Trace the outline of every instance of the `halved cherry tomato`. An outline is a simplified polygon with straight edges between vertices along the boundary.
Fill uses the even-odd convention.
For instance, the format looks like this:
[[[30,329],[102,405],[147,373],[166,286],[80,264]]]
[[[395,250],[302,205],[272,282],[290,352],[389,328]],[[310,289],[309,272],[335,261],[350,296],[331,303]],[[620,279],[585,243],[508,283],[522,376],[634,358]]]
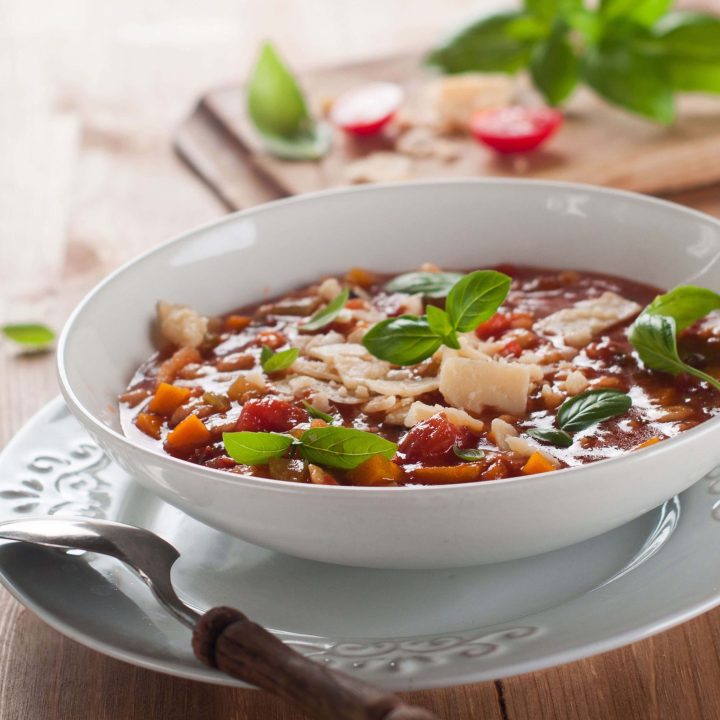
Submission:
[[[330,118],[332,122],[350,134],[361,135],[370,135],[379,132],[392,118],[402,102],[403,92],[399,86],[393,83],[375,82],[360,86],[346,92],[336,99],[332,106],[330,113]]]
[[[546,107],[534,107],[513,106],[479,111],[471,118],[470,129],[476,139],[501,153],[522,153],[534,150],[553,134],[562,125],[563,117],[559,111]]]

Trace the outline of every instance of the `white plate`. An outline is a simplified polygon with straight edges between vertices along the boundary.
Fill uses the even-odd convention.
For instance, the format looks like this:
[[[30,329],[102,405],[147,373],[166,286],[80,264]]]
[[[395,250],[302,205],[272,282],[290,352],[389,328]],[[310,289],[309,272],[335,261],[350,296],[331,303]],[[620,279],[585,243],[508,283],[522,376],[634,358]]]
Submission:
[[[150,528],[174,544],[183,553],[172,576],[181,596],[203,609],[220,603],[237,606],[303,652],[342,670],[395,690],[447,686],[522,673],[585,657],[646,637],[699,614],[720,603],[720,469],[658,509],[614,531],[572,547],[528,559],[461,570],[395,571],[342,567],[288,557],[246,543],[202,525],[139,487],[101,452],[58,398],[38,413],[8,446],[0,458],[0,519],[61,514],[109,518]],[[89,555],[83,560],[56,552],[6,542],[0,546],[0,578],[18,599],[56,629],[84,644],[125,661],[180,676],[220,683],[239,684],[198,664],[191,653],[189,631],[161,610],[139,579],[117,561]]]

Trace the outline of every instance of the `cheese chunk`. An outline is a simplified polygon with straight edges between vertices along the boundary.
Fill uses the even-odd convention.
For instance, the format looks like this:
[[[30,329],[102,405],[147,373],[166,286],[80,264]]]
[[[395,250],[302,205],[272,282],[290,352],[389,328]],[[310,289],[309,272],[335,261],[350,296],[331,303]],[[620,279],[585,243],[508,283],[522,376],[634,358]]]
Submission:
[[[198,347],[203,341],[207,330],[208,320],[187,306],[171,304],[161,301],[156,306],[158,324],[162,336],[168,341],[179,347]]]
[[[511,102],[514,89],[513,81],[506,75],[496,74],[462,73],[464,74],[449,75],[437,80],[430,91],[440,130],[448,132],[465,132],[474,113],[481,109],[506,106]]]
[[[578,348],[583,347],[592,341],[592,337],[620,322],[630,319],[640,311],[641,306],[612,292],[608,291],[598,297],[578,302],[573,306],[554,313],[536,322],[533,329],[538,332],[550,335],[557,335],[562,336],[566,344]]]
[[[528,366],[518,363],[504,363],[485,360],[456,357],[448,357],[442,363],[439,376],[439,389],[446,402],[455,407],[479,414],[485,406],[490,406],[513,415],[520,416],[525,412],[530,385],[530,370]]]

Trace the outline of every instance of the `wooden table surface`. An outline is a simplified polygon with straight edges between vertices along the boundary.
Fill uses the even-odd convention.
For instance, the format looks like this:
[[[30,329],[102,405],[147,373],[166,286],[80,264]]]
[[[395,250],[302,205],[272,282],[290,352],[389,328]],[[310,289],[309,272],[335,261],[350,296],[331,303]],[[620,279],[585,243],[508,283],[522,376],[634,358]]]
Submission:
[[[225,208],[184,169],[171,150],[171,133],[203,89],[242,79],[261,37],[272,37],[296,66],[311,66],[425,47],[451,28],[493,3],[464,0],[414,0],[411,13],[403,0],[124,0],[118,3],[83,0],[1,0],[0,13],[0,321],[43,320],[58,328],[80,296],[113,267],[160,241],[223,214]],[[720,718],[720,608],[668,632],[617,651],[566,666],[503,681],[409,695],[445,718],[669,719]],[[112,660],[60,636],[0,590],[0,720],[69,720],[274,719],[298,719],[298,713],[258,692],[232,690],[168,677]],[[18,357],[8,345],[0,347],[0,446],[4,445],[31,414],[58,393],[52,356]],[[711,188],[683,195],[679,200],[720,216],[720,188]]]

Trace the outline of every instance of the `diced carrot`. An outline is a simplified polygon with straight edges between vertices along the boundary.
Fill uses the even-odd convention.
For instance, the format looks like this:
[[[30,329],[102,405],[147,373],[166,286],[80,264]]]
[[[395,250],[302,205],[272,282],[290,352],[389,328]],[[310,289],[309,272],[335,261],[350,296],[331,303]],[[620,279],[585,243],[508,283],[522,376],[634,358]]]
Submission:
[[[347,478],[353,485],[364,486],[384,486],[398,484],[404,480],[404,472],[400,466],[388,459],[382,455],[374,455],[366,460],[354,469],[347,472]]]
[[[166,441],[166,449],[171,450],[180,451],[194,448],[207,443],[211,440],[212,435],[201,420],[196,416],[191,414],[176,426],[169,434]]]
[[[140,431],[156,440],[161,438],[161,429],[163,422],[163,418],[156,414],[142,412],[137,415],[135,419],[135,425]]]
[[[230,315],[225,320],[225,329],[238,332],[246,328],[251,323],[252,319],[251,317],[242,315]]]
[[[158,386],[153,397],[148,405],[148,411],[169,417],[175,410],[186,402],[191,396],[191,388],[177,386],[167,383],[161,382]]]
[[[653,445],[660,442],[661,438],[657,437],[652,437],[647,440],[639,444],[632,449],[637,450],[645,448]]]
[[[422,467],[412,471],[411,475],[411,479],[422,483],[435,485],[471,482],[477,480],[482,472],[484,465],[481,463],[466,463],[461,465],[451,466],[436,466]]]
[[[374,284],[377,280],[377,276],[373,273],[365,269],[357,267],[353,267],[347,272],[346,277],[347,282],[354,285],[357,285],[364,288],[368,288]]]
[[[535,474],[552,471],[558,468],[539,452],[534,452],[530,457],[527,462],[522,468],[522,474]]]

